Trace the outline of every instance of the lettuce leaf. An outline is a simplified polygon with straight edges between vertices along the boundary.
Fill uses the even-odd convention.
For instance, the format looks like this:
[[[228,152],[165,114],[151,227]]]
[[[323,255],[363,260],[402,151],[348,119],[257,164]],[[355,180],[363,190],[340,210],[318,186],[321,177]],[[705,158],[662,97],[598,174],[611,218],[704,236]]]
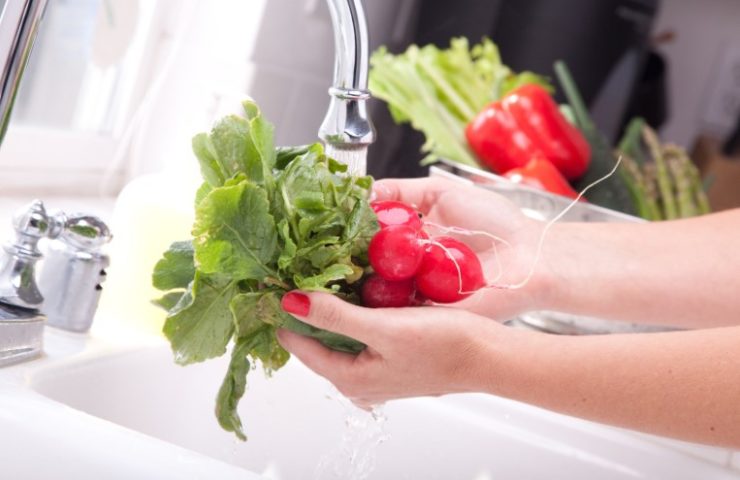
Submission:
[[[235,279],[251,279],[264,282],[267,278],[278,276],[270,267],[277,254],[277,233],[274,218],[269,212],[269,205],[265,190],[245,180],[236,185],[214,188],[196,207],[196,219],[192,232],[194,236],[194,254],[199,270],[205,273],[220,273]]]
[[[182,242],[174,242],[155,267],[152,279],[153,286],[160,290],[186,289],[193,279],[195,274],[193,245],[189,240]]]
[[[229,306],[232,297],[236,291],[236,282],[222,276],[209,276],[197,271],[188,290],[170,311],[164,326],[164,334],[170,341],[177,363],[184,365],[205,360],[223,355],[234,331],[233,320]]]

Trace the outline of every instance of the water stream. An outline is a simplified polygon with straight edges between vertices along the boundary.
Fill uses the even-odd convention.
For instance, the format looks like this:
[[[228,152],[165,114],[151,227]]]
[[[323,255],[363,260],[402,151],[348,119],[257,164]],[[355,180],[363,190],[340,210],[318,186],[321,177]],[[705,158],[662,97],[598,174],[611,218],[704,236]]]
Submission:
[[[345,412],[345,432],[338,446],[332,451],[322,457],[317,466],[314,473],[314,480],[367,480],[375,469],[377,457],[377,447],[389,438],[385,426],[387,419],[384,413],[383,406],[376,407],[370,412],[360,409],[338,393],[334,393],[330,398],[340,403]]]
[[[344,164],[348,165],[348,172],[353,175],[361,176],[366,175],[367,148],[360,148],[348,149],[338,148],[330,144],[325,147],[326,155]]]

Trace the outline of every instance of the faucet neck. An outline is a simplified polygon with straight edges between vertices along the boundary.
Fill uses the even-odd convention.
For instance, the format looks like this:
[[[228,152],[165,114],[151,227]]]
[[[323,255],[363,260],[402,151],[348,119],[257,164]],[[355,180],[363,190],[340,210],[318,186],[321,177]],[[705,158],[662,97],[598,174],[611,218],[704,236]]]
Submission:
[[[353,91],[366,91],[368,79],[368,68],[369,50],[367,24],[364,10],[360,0],[328,0],[329,9],[334,27],[335,48],[334,87],[338,89]]]
[[[10,118],[13,105],[23,72],[31,52],[41,18],[48,0],[13,0],[6,1],[0,14],[0,145],[5,134]]]
[[[360,0],[328,0],[334,30],[335,44],[335,66],[333,86],[329,89],[330,103],[327,113],[319,130],[319,138],[323,140],[327,148],[327,153],[348,164],[352,173],[364,175],[366,170],[366,155],[368,146],[375,141],[375,131],[367,111],[367,102],[371,93],[367,90],[369,49],[366,17]]]

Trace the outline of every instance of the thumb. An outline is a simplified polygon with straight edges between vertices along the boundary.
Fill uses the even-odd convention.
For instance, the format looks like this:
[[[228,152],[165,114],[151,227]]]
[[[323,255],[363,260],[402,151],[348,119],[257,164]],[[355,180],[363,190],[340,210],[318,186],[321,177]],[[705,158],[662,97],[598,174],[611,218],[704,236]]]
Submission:
[[[328,293],[311,292],[311,293],[294,290],[284,295],[281,301],[281,306],[284,311],[315,327],[344,335],[355,339],[367,344],[371,344],[382,330],[382,319],[378,317],[377,313],[370,309],[356,306]]]

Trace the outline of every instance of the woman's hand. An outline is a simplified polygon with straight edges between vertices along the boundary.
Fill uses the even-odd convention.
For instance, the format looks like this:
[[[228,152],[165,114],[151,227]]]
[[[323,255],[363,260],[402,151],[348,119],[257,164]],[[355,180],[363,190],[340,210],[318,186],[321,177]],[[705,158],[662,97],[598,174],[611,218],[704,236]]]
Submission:
[[[507,320],[524,311],[542,308],[547,301],[549,271],[545,261],[535,262],[536,249],[544,226],[542,222],[525,217],[519,208],[500,195],[482,189],[440,178],[426,178],[409,180],[382,180],[375,183],[374,190],[376,200],[396,200],[415,206],[424,216],[427,231],[432,235],[450,235],[458,237],[475,251],[482,263],[487,284],[506,286],[520,283],[532,273],[532,279],[521,289],[509,289],[486,288],[469,298],[454,305],[498,320]],[[473,235],[455,235],[435,226],[456,228],[486,233]],[[494,243],[491,236],[497,237],[502,240]]]
[[[346,396],[359,406],[366,408],[392,399],[489,390],[486,384],[495,366],[492,362],[491,352],[499,337],[511,337],[521,333],[480,316],[465,311],[442,307],[421,307],[397,309],[372,309],[356,306],[324,293],[291,292],[284,297],[282,305],[285,311],[314,326],[349,336],[365,343],[368,347],[357,356],[327,349],[317,341],[285,330],[277,332],[281,344],[310,368],[329,380]],[[512,340],[499,340],[513,346]]]
[[[358,356],[328,350],[317,341],[288,331],[279,331],[280,343],[309,367],[335,384],[342,393],[360,406],[368,406],[396,398],[491,390],[487,384],[493,376],[491,354],[500,337],[507,336],[506,345],[512,345],[511,338],[522,334],[472,312],[478,312],[502,321],[537,305],[536,286],[542,284],[538,277],[526,288],[519,290],[486,289],[455,305],[469,311],[437,306],[396,309],[371,309],[355,306],[328,294],[293,292],[284,296],[283,309],[313,326],[350,336],[369,346]],[[517,207],[499,195],[466,185],[438,178],[412,180],[386,180],[375,183],[375,200],[396,200],[415,206],[424,216],[425,228],[431,235],[456,235],[474,249],[482,262],[488,283],[517,283],[528,275],[542,224],[524,216]],[[501,238],[504,242],[494,242],[486,235],[460,235],[445,231],[449,227],[482,232]]]

